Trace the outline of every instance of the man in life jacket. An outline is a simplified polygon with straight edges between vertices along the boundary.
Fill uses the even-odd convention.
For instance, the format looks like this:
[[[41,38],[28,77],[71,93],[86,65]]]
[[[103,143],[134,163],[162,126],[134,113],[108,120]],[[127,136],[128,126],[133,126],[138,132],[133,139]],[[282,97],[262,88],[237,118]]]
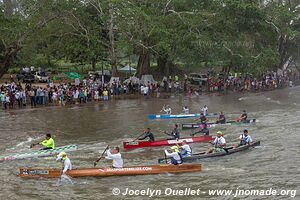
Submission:
[[[43,147],[43,148],[39,150],[43,150],[54,149],[55,147],[55,143],[52,137],[51,138],[51,134],[46,134],[46,136],[45,140],[44,140],[39,143],[35,144],[31,144],[30,147],[31,148],[35,146],[36,145],[42,145]]]
[[[224,114],[222,113],[224,112],[219,112],[218,118],[216,120],[216,124],[225,124],[226,123],[226,119]]]
[[[170,154],[165,148],[164,152],[165,151],[166,158],[167,157],[171,159],[171,162],[168,164],[179,165],[177,164],[182,164],[182,157],[180,153],[179,148],[178,146],[172,146],[171,149],[172,152]]]
[[[252,139],[250,135],[248,134],[248,130],[246,129],[242,132],[244,133],[240,135],[240,144],[237,146],[248,145],[252,144]]]
[[[222,152],[227,151],[223,148],[226,146],[226,142],[224,137],[222,136],[224,136],[223,132],[219,131],[217,132],[217,136],[214,141],[215,142],[210,143],[214,145],[214,147],[213,148],[209,148],[209,150],[205,153],[209,154],[208,153],[218,152]]]
[[[185,140],[182,142],[182,145],[180,147],[181,150],[180,153],[182,156],[183,157],[190,157],[192,154],[192,150],[190,146],[190,144],[189,146]]]
[[[147,128],[144,133],[145,133],[144,137],[139,138],[139,140],[146,140],[144,139],[149,138],[148,141],[155,141],[155,139],[153,133],[152,133],[150,128]]]
[[[203,123],[199,125],[200,130],[190,134],[192,136],[193,136],[198,133],[203,133],[203,135],[208,136],[209,134],[209,130],[206,123]]]
[[[62,163],[62,170],[61,174],[65,174],[68,170],[72,170],[72,165],[70,159],[68,158],[66,153],[64,152],[60,152],[57,156],[56,162],[57,161]]]

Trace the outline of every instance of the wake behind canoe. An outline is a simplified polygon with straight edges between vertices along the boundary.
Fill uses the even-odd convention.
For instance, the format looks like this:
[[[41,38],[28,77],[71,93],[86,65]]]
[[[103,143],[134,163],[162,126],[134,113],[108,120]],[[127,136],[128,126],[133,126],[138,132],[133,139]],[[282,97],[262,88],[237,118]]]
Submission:
[[[138,148],[154,147],[165,146],[170,146],[178,144],[180,144],[184,141],[186,141],[188,143],[194,143],[209,142],[214,139],[211,137],[213,136],[201,136],[197,137],[194,137],[184,138],[177,140],[166,140],[148,141],[139,141],[127,142],[123,142],[123,146],[124,150],[130,150]]]
[[[184,164],[182,165],[161,165],[139,166],[135,166],[120,168],[86,168],[69,170],[66,174],[71,177],[97,177],[118,176],[122,176],[145,175],[155,174],[168,173],[176,173],[193,172],[197,172],[202,171],[202,164]],[[20,177],[25,178],[36,178],[40,177],[51,178],[56,178],[61,176],[61,169],[42,169],[24,168],[20,168]]]
[[[183,162],[192,162],[208,158],[223,156],[228,155],[239,152],[244,151],[251,148],[252,147],[258,146],[260,145],[260,141],[255,141],[257,142],[254,142],[250,145],[244,145],[236,148],[230,147],[226,148],[227,151],[219,152],[212,153],[206,154],[206,152],[204,152],[196,153],[189,157],[183,157]],[[160,158],[159,160],[158,158],[158,163],[165,163],[166,161],[166,159],[164,158]]]
[[[58,147],[54,149],[40,150],[36,150],[28,152],[20,153],[16,153],[4,156],[0,156],[0,161],[7,161],[11,160],[22,159],[38,157],[43,157],[48,156],[55,155],[63,151],[67,152],[69,151],[73,151],[77,150],[77,145],[73,144],[71,145],[70,145]]]

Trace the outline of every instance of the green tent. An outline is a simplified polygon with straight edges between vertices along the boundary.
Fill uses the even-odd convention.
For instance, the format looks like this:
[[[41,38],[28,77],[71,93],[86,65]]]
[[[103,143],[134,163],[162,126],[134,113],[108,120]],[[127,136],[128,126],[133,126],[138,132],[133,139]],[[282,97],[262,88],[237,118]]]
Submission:
[[[64,72],[65,75],[69,78],[74,79],[79,78],[80,79],[81,78],[80,74],[79,74],[75,72]]]

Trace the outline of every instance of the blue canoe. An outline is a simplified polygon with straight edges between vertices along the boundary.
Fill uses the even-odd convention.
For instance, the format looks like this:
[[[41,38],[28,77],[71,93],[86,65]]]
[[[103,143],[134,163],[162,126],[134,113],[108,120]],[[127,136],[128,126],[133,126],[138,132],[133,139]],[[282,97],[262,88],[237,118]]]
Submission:
[[[148,119],[152,120],[157,119],[165,119],[180,118],[191,118],[200,117],[200,114],[184,114],[172,115],[162,114],[164,115],[160,115],[150,114],[152,115],[148,115]],[[212,115],[217,115],[217,113],[213,113]]]

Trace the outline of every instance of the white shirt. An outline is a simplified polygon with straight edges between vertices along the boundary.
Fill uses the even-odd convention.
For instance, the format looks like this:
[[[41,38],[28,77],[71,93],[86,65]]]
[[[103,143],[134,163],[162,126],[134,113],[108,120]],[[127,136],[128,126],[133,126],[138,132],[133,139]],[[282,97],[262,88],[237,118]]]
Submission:
[[[189,145],[187,144],[183,145],[180,147],[188,153],[184,156],[191,156],[192,152],[192,151]]]
[[[181,161],[181,159],[179,155],[179,153],[175,152],[170,153],[166,150],[165,149],[165,153],[167,157],[172,157],[177,161]]]
[[[61,161],[63,165],[63,169],[62,173],[64,174],[68,171],[66,170],[72,170],[72,165],[70,159],[68,157],[64,160],[63,160],[59,157],[55,160],[60,161]]]
[[[225,138],[221,136],[220,138],[216,137],[213,143],[217,146],[222,146],[226,144]]]
[[[148,94],[149,90],[149,87],[147,85],[145,88],[144,86],[143,92],[144,94]]]
[[[246,139],[244,140],[248,143],[252,142],[252,139],[250,135],[248,135]],[[243,134],[241,134],[240,137],[241,140],[245,138],[245,135]]]
[[[107,156],[104,158],[111,160],[113,160],[113,167],[118,168],[122,168],[123,166],[123,161],[120,153],[114,154],[111,153],[110,150],[107,150]]]
[[[185,114],[189,114],[189,108],[187,108],[183,107],[183,113]]]
[[[208,107],[204,107],[201,109],[203,112],[204,116],[206,116],[208,112]]]
[[[164,108],[163,111],[167,114],[171,114],[171,108]]]

